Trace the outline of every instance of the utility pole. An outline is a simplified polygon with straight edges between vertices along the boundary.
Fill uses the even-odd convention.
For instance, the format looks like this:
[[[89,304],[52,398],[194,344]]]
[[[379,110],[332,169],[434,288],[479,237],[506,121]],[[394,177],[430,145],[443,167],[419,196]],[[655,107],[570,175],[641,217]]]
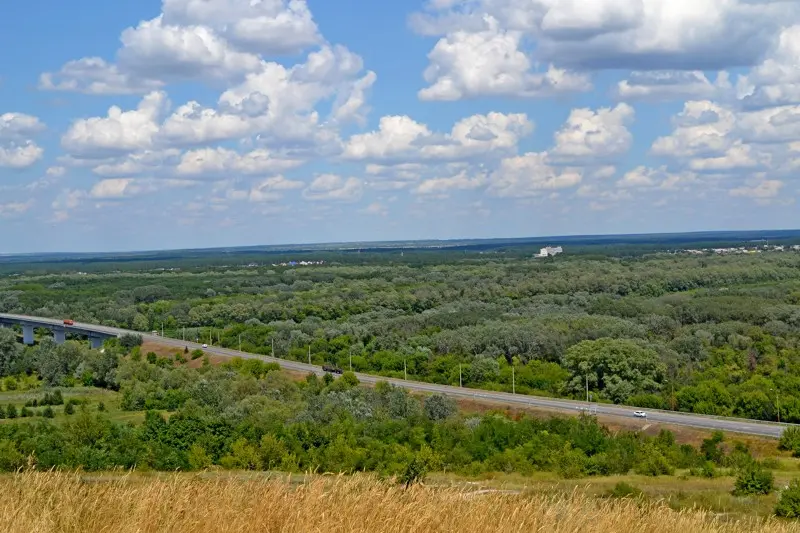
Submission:
[[[312,364],[311,359],[310,344],[308,347],[308,364],[310,365]]]
[[[242,344],[241,339],[241,335],[240,333],[238,337],[239,343],[239,350],[241,353],[242,349],[241,344]]]
[[[780,406],[779,389],[776,387],[775,389],[771,388],[770,387],[770,391],[775,391],[776,395],[777,418],[778,423],[780,423]]]
[[[459,387],[461,387],[463,386],[462,381],[462,366],[463,365],[459,364]]]
[[[515,370],[513,364],[512,367],[512,394],[515,394]]]
[[[164,324],[162,321],[161,330],[161,335],[163,339],[164,336]]]
[[[271,340],[271,354],[273,358],[275,357],[274,342],[274,337],[272,337]]]
[[[588,381],[588,374],[585,376],[586,380],[586,399],[587,403],[589,402],[589,398]]]
[[[183,327],[182,330],[182,340],[185,341],[185,327]]]
[[[352,364],[352,346],[350,346],[349,351],[349,368],[351,372],[353,371]]]
[[[407,380],[407,368],[405,355],[404,357],[404,380]]]

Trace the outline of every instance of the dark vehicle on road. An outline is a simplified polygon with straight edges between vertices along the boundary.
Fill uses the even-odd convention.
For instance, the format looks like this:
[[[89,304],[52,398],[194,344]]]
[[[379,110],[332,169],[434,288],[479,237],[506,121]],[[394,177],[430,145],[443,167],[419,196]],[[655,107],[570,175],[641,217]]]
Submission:
[[[327,363],[323,365],[323,371],[335,374],[342,374],[343,370],[338,367],[338,366]]]

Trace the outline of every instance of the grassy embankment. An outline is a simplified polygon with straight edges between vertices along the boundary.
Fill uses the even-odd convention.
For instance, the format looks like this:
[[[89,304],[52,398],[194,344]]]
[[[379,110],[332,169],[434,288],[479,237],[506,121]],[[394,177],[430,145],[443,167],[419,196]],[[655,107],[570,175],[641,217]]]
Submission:
[[[171,475],[152,477],[128,477],[102,482],[87,482],[75,474],[26,473],[0,478],[0,532],[50,533],[112,532],[116,533],[181,532],[279,532],[283,533],[338,532],[527,532],[531,531],[601,533],[635,531],[643,533],[746,532],[760,531],[772,533],[800,531],[800,523],[750,519],[734,521],[703,511],[688,510],[676,511],[659,502],[591,498],[580,493],[564,494],[477,492],[462,488],[414,487],[409,490],[364,476],[318,478],[298,485],[286,479],[244,481],[238,478]]]

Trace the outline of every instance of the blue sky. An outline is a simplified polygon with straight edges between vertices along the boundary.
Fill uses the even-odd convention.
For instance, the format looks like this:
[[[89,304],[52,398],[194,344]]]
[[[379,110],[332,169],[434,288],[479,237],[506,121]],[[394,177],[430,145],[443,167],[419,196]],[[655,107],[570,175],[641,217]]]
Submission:
[[[33,0],[1,18],[0,63],[0,253],[47,251],[96,251],[333,241],[525,236],[795,227],[800,129],[800,3],[777,0],[593,0],[400,0],[393,2],[297,0],[136,0],[64,2]]]

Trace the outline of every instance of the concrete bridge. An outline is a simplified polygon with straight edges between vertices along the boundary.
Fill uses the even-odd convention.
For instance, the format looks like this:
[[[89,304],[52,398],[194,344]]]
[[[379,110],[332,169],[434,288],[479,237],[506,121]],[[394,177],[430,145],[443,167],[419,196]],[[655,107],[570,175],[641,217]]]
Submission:
[[[9,315],[2,315],[0,318],[0,327],[13,327],[15,324],[21,326],[23,334],[23,343],[27,345],[34,345],[34,330],[37,328],[43,328],[48,329],[52,332],[54,340],[57,344],[63,344],[66,340],[67,333],[89,338],[92,348],[96,349],[101,348],[105,340],[109,338],[115,338],[119,335],[113,333],[100,331],[95,327],[84,327],[78,324],[68,325],[61,321],[52,319],[25,317]]]

